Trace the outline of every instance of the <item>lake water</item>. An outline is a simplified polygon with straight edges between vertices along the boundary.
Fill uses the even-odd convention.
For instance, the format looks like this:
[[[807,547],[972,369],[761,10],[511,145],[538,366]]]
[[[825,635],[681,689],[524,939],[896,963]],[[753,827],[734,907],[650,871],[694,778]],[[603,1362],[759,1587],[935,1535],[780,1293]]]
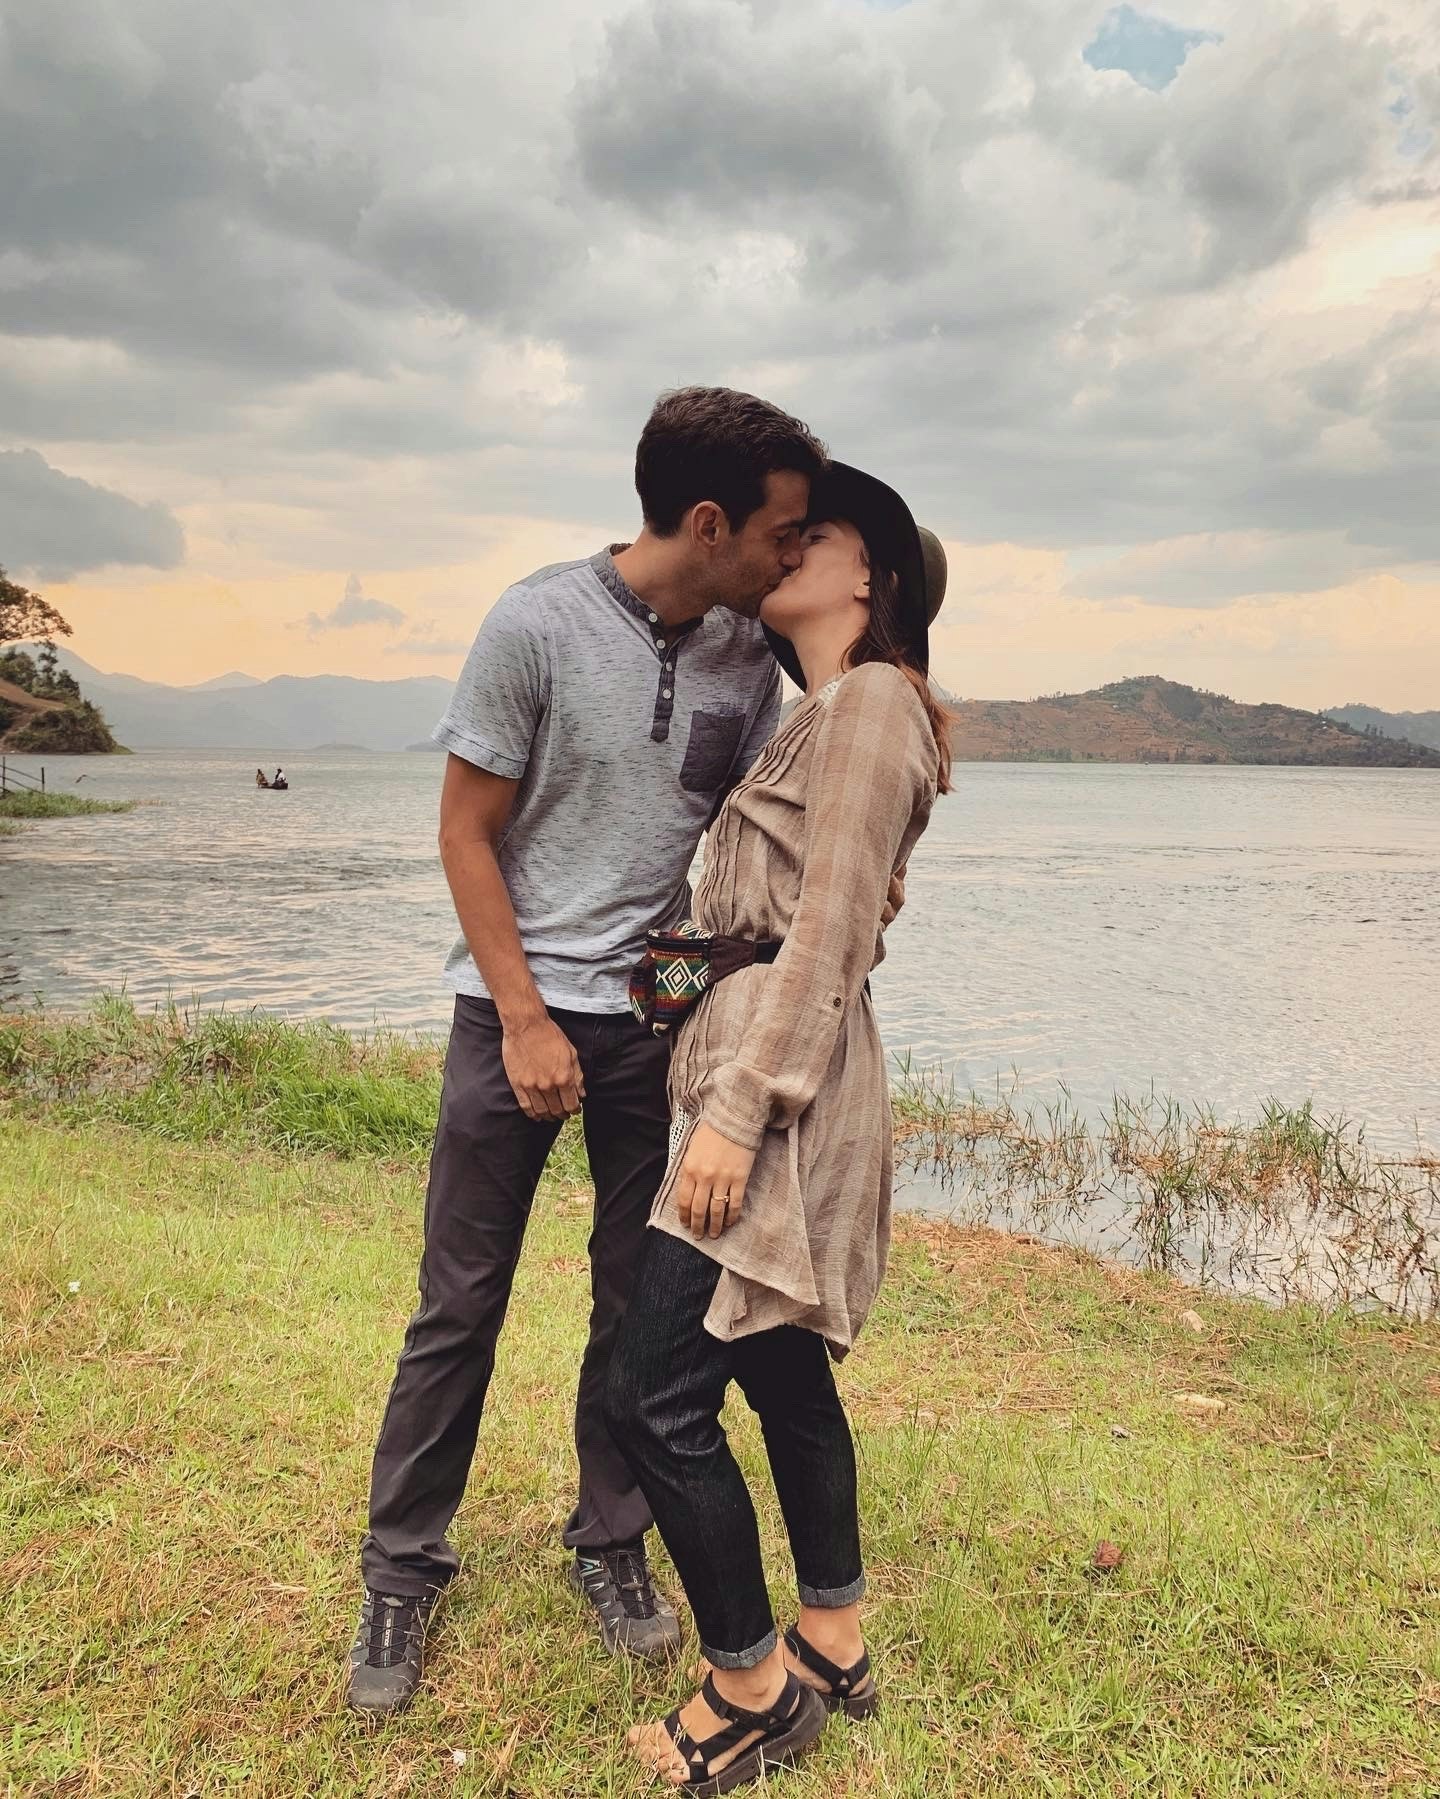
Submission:
[[[1016,1074],[1037,1095],[1063,1080],[1083,1107],[1154,1088],[1241,1117],[1268,1096],[1361,1120],[1377,1143],[1440,1142],[1440,774],[1417,771],[965,764],[913,861],[908,901],[873,989],[887,1045],[945,1065],[982,1091]],[[121,758],[45,758],[56,788],[150,801],[131,814],[42,824],[0,844],[0,1001],[80,1005],[99,989],[125,987],[138,1002],[175,998],[327,1017],[342,1025],[443,1029],[450,1009],[437,975],[455,924],[434,844],[442,757],[422,754],[301,754],[287,760],[288,794],[254,788],[255,755],[169,752]]]

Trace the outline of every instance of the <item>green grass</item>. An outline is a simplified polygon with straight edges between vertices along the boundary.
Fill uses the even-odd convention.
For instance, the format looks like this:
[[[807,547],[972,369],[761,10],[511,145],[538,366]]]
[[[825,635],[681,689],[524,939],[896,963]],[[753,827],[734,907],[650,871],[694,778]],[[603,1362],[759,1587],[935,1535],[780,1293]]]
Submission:
[[[134,809],[136,801],[103,801],[63,792],[26,790],[12,790],[0,796],[0,820],[36,820],[128,812]]]
[[[0,840],[21,835],[25,827],[20,823],[0,815]]]
[[[25,1115],[0,1103],[0,1588],[7,1593],[0,1760],[10,1794],[485,1795],[559,1799],[649,1791],[620,1748],[629,1721],[662,1713],[684,1692],[684,1674],[636,1670],[605,1657],[563,1585],[559,1536],[574,1481],[567,1411],[586,1318],[589,1198],[566,1164],[542,1186],[470,1486],[453,1534],[466,1563],[433,1646],[432,1678],[410,1714],[376,1730],[338,1710],[370,1451],[414,1287],[423,1177],[418,1154],[304,1154],[283,1145],[306,1134],[282,1108],[249,1137],[227,1103],[167,1134],[158,1104],[129,1121]],[[866,1621],[887,1703],[872,1726],[839,1728],[781,1791],[820,1796],[1342,1794],[1440,1793],[1440,1327],[1201,1296],[1176,1282],[996,1234],[901,1220],[891,1272],[865,1338],[839,1374],[856,1425],[871,1591]],[[780,1615],[787,1606],[783,1543],[750,1419],[733,1418],[754,1481]],[[1125,1551],[1116,1574],[1096,1576],[1090,1558],[1102,1538]],[[331,1043],[330,1080],[354,1068]]]

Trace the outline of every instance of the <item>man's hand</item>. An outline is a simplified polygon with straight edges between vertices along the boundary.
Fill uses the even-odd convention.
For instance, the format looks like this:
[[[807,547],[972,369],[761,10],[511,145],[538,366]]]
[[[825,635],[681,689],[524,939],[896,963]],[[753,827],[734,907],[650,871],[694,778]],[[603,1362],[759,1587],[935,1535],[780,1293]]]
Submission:
[[[692,1132],[680,1170],[677,1192],[678,1215],[682,1226],[697,1236],[719,1237],[723,1230],[735,1224],[741,1216],[745,1191],[756,1153],[733,1143],[702,1121]]]
[[[536,1121],[561,1121],[579,1112],[584,1095],[584,1083],[578,1057],[571,1042],[551,1018],[544,1015],[520,1027],[503,1029],[502,1058],[507,1077],[525,1116]]]

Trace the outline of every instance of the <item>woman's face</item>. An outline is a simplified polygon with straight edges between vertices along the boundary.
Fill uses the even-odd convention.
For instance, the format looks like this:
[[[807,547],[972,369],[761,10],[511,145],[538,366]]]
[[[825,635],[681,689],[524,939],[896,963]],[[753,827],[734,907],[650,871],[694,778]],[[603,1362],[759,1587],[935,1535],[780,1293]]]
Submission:
[[[767,595],[760,609],[761,620],[782,636],[793,637],[796,627],[823,619],[840,622],[846,613],[855,615],[844,622],[854,625],[856,635],[863,631],[868,608],[869,577],[862,538],[856,528],[844,521],[821,521],[806,528],[801,537],[802,564]]]

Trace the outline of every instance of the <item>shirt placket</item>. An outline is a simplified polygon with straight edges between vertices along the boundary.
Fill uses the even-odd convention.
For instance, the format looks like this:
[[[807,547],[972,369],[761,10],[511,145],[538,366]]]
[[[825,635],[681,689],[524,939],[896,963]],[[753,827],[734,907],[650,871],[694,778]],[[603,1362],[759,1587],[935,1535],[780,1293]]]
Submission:
[[[660,664],[651,731],[652,742],[664,742],[668,740],[674,708],[678,656],[683,641],[697,628],[699,621],[694,619],[681,626],[667,627],[655,612],[647,610],[645,614]]]
[[[617,544],[593,558],[591,564],[602,583],[617,601],[638,621],[647,626],[660,665],[650,733],[651,740],[660,743],[668,741],[676,694],[678,655],[683,641],[701,627],[702,619],[693,619],[668,627],[660,616],[636,596],[618,573],[612,558],[628,546]]]

